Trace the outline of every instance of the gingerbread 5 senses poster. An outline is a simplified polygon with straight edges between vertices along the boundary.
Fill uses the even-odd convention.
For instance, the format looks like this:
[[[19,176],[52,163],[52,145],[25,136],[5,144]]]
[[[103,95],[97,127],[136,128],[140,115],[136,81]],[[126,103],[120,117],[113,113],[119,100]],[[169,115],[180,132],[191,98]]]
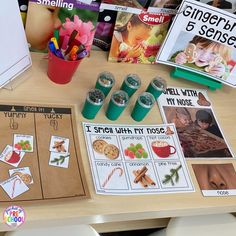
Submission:
[[[166,64],[206,76],[236,88],[236,42],[235,38],[236,32],[236,27],[235,23],[236,19],[236,15],[215,7],[196,1],[192,1],[184,0],[179,9],[179,14],[176,15],[168,33],[157,56],[157,62]]]
[[[84,134],[86,139],[87,149],[96,193],[101,194],[119,195],[140,194],[184,193],[185,192],[194,192],[194,187],[192,183],[177,135],[174,124],[170,124],[142,126],[83,123]]]
[[[169,123],[174,123],[176,127],[183,151],[186,158],[232,158],[233,156],[232,152],[225,138],[214,113],[212,106],[212,104],[207,95],[207,91],[199,89],[188,89],[184,88],[168,87],[164,93],[158,98],[158,102],[164,122]]]

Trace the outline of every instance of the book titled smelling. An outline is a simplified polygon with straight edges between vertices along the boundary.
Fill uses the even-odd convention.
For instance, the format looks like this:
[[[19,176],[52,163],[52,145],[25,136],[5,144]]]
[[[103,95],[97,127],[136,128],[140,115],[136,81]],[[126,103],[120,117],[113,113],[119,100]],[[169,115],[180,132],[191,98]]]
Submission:
[[[155,63],[155,59],[158,51],[167,33],[171,18],[171,15],[167,14],[160,14],[150,13],[144,12],[140,14],[134,14],[126,12],[118,12],[114,30],[112,40],[110,51],[108,60],[114,62],[137,63],[141,63],[150,64]]]
[[[49,40],[53,37],[55,30],[59,30],[61,36],[66,30],[69,31],[72,29],[76,29],[78,32],[75,39],[79,41],[81,40],[88,46],[85,48],[90,48],[92,44],[94,36],[99,12],[99,8],[100,4],[99,1],[93,1],[89,4],[85,3],[81,1],[73,0],[29,0],[27,16],[25,29],[27,40],[30,46],[30,50],[33,51],[47,52],[47,48]],[[80,35],[84,35],[84,39],[79,39]]]

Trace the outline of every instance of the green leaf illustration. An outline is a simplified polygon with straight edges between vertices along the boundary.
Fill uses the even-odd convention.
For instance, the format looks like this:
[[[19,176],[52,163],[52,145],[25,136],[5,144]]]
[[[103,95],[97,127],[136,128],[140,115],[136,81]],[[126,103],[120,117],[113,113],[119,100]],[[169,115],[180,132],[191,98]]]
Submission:
[[[170,174],[167,174],[165,175],[163,180],[162,181],[163,184],[166,184],[171,183],[172,187],[173,185],[174,187],[175,183],[178,183],[180,177],[179,176],[178,172],[182,167],[182,165],[179,165],[176,169],[172,168],[171,170],[170,168]]]
[[[58,165],[62,165],[67,157],[71,156],[69,155],[65,155],[67,156],[60,155],[59,158],[55,157],[54,159],[49,162],[54,163],[56,163]]]

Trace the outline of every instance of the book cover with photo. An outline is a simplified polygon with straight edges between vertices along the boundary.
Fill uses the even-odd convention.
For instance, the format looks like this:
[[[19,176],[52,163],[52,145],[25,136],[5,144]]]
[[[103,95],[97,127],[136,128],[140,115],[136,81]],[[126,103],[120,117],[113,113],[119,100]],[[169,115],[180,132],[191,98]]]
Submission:
[[[171,14],[160,14],[150,13],[144,12],[140,14],[135,14],[124,12],[118,12],[114,29],[110,51],[108,60],[114,62],[136,63],[153,64],[155,63],[156,55],[167,33],[171,18]]]
[[[220,8],[231,13],[232,13],[236,14],[236,0],[229,0],[231,1],[225,0],[212,0],[214,1],[206,0],[196,0],[199,1],[208,5],[214,6],[215,7]]]
[[[114,29],[117,13],[117,11],[107,10],[103,10],[99,12],[97,25],[93,42],[93,48],[100,49],[104,51],[109,51],[112,39]]]
[[[159,51],[157,57],[157,62],[166,64],[196,73],[226,84],[233,87],[236,87],[236,42],[235,38],[236,32],[236,27],[235,23],[236,19],[236,15],[230,13],[218,8],[196,1],[190,1],[186,0],[182,2],[179,10],[182,14],[177,14]]]
[[[76,0],[68,0],[60,1],[50,0],[46,1],[42,0],[30,0],[29,2],[25,29],[27,40],[30,46],[30,51],[47,52],[48,43],[50,39],[53,35],[54,31],[58,29],[61,36],[67,35],[72,33],[73,29],[75,29],[79,32],[76,36],[75,39],[84,44],[87,50],[89,51],[93,42],[96,27],[99,11],[100,4],[99,1],[93,1],[90,5]],[[80,33],[85,36],[82,38],[80,37]]]
[[[26,20],[28,5],[28,0],[18,0],[18,2],[19,6],[22,19],[23,23],[24,27],[25,25]]]
[[[101,9],[111,10],[118,11],[134,13],[138,14],[146,8],[148,3],[148,0],[102,0],[101,3]]]
[[[211,102],[208,97],[206,90],[198,89],[191,89],[168,87],[166,91],[157,99],[158,103],[164,123],[174,123],[176,127],[183,151],[186,158],[232,158],[233,156],[232,152],[227,142],[216,118]]]
[[[151,0],[150,4],[148,8],[148,12],[165,13],[170,13],[175,14],[179,5],[181,4],[182,0]]]

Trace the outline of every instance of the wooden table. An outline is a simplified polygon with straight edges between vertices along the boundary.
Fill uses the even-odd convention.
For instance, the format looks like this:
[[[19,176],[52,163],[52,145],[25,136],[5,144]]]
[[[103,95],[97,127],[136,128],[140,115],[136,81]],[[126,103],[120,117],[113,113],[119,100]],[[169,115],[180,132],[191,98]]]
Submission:
[[[91,224],[100,232],[134,229],[157,227],[166,226],[169,217],[206,214],[222,213],[229,212],[236,212],[236,197],[203,197],[200,191],[191,167],[190,163],[200,163],[196,160],[188,162],[189,169],[197,192],[181,194],[133,196],[104,196],[95,194],[81,122],[88,121],[81,116],[81,110],[88,90],[94,86],[98,73],[104,71],[111,71],[115,76],[116,80],[115,89],[119,89],[125,75],[129,73],[136,73],[142,78],[142,85],[139,92],[144,91],[152,78],[158,75],[166,79],[169,86],[189,88],[206,88],[202,86],[182,79],[177,80],[171,79],[169,75],[171,68],[163,65],[139,65],[111,63],[107,62],[107,55],[103,52],[93,51],[91,57],[84,59],[73,78],[72,82],[66,85],[59,85],[51,82],[47,76],[47,61],[44,54],[32,53],[33,67],[24,76],[18,86],[11,91],[3,89],[0,92],[0,101],[7,103],[15,102],[19,103],[52,104],[66,104],[75,105],[78,124],[78,130],[81,153],[91,196],[91,199],[85,200],[60,200],[44,202],[30,202],[19,204],[26,210],[26,222],[21,228],[40,227],[50,225],[75,224]],[[236,150],[236,130],[234,122],[236,115],[235,104],[236,98],[236,94],[234,89],[224,85],[222,90],[208,92],[211,101],[218,121],[229,143],[234,151]],[[109,121],[105,116],[105,109],[109,100],[109,95],[105,104],[93,122],[102,123],[140,124],[138,122],[134,122],[130,116],[130,111],[138,95],[138,91],[132,98],[128,107],[118,121],[114,122]],[[156,105],[145,120],[144,118],[143,124],[158,124],[162,123],[161,115]],[[0,221],[0,231],[6,231],[10,229],[4,224],[1,216]],[[2,214],[3,210],[11,204],[0,204],[0,214]],[[215,163],[222,163],[229,162],[229,160],[211,160]],[[235,162],[231,160],[235,167]],[[202,159],[201,163],[205,163]]]

